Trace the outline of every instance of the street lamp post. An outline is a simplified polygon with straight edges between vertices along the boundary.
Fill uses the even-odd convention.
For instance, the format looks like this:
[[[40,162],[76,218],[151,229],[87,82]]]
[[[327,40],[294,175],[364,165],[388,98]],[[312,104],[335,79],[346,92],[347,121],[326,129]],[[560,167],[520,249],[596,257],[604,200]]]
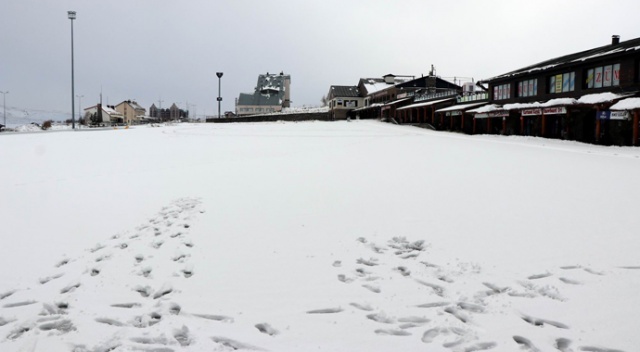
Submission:
[[[218,118],[221,118],[221,102],[222,100],[220,92],[221,92],[221,77],[223,76],[223,72],[217,72],[216,74],[219,79],[219,93],[217,98],[218,104]]]
[[[78,103],[79,110],[78,108],[79,115],[78,122],[79,126],[78,126],[80,129],[80,122],[82,118],[82,115],[81,110],[82,112],[81,105],[81,99],[85,96],[83,95],[77,95],[75,96],[79,98],[79,105]]]
[[[10,91],[0,91],[0,94],[3,94],[3,111],[4,123],[5,129],[7,125],[6,116],[6,94],[10,93],[8,92]]]
[[[71,82],[72,114],[72,127],[75,131],[75,112],[74,91],[74,52],[73,29],[73,22],[76,18],[76,11],[68,11],[68,17],[71,21]]]

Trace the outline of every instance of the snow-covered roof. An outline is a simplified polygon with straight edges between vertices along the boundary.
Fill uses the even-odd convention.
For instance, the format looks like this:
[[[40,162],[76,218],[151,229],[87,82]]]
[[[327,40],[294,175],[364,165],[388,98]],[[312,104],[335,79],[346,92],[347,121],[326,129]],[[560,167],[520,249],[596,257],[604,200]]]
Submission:
[[[367,94],[372,94],[380,91],[394,86],[394,84],[390,84],[383,81],[384,82],[378,82],[371,80],[370,80],[363,84],[367,92]]]
[[[449,98],[432,101],[419,103],[406,106],[396,109],[398,110],[402,110],[406,109],[422,107],[429,106],[440,103],[452,100],[456,98],[457,97],[451,97]]]
[[[640,109],[640,98],[636,97],[631,97],[633,98],[628,98],[618,101],[617,103],[610,107],[610,110],[633,110]]]
[[[633,93],[623,94],[619,94],[608,92],[603,93],[591,94],[580,97],[577,102],[579,104],[597,104],[610,102],[627,97],[633,95]]]
[[[611,44],[584,51],[563,56],[544,61],[536,64],[519,69],[485,80],[483,82],[487,82],[539,71],[544,71],[549,69],[586,61],[595,60],[604,56],[619,54],[631,51],[640,51],[640,38],[638,38],[614,44]]]
[[[538,102],[533,102],[531,103],[519,103],[507,104],[503,105],[502,109],[505,110],[514,110],[527,109],[538,108],[542,105]]]
[[[409,79],[404,77],[400,78],[395,77],[393,83],[386,83],[383,79],[379,78],[362,78],[361,81],[365,89],[367,94],[371,94],[393,87],[397,84],[403,83],[409,81]]]
[[[486,102],[476,102],[478,103],[462,104],[456,105],[436,110],[435,112],[440,112],[457,111],[466,110],[475,107],[479,107],[479,106],[487,104]]]
[[[495,104],[491,104],[483,106],[482,106],[478,108],[469,110],[466,112],[475,113],[486,113],[503,110],[502,106]]]

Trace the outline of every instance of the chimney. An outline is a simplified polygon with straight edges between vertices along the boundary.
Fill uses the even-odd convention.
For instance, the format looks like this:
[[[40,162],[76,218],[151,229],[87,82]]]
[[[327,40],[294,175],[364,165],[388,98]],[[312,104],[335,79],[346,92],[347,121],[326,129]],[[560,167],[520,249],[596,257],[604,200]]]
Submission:
[[[620,43],[620,36],[618,35],[612,35],[612,43],[610,44],[615,45]]]

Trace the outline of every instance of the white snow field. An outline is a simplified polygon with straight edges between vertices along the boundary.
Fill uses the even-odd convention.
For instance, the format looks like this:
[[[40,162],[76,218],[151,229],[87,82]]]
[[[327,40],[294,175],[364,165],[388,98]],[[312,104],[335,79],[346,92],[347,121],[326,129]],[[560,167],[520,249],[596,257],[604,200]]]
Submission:
[[[0,178],[0,352],[210,351],[552,351],[631,352],[640,350],[640,149],[597,146],[537,138],[461,135],[370,121],[184,125],[93,131],[0,134],[1,171]]]

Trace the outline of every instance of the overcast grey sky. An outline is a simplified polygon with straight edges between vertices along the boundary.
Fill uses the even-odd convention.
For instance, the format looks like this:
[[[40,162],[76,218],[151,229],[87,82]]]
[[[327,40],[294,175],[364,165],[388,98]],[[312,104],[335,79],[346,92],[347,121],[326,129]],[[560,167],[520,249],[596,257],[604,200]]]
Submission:
[[[136,99],[145,109],[162,99],[164,108],[175,101],[183,109],[187,103],[196,105],[197,114],[217,115],[217,71],[225,72],[222,81],[223,111],[234,110],[234,101],[240,92],[253,92],[259,73],[284,71],[292,76],[291,97],[294,106],[318,105],[331,84],[356,85],[360,77],[379,77],[388,73],[417,76],[428,73],[432,63],[440,76],[486,78],[554,57],[608,44],[612,34],[620,34],[623,41],[640,36],[640,0],[601,1],[579,0],[498,1],[358,0],[180,0],[0,0],[0,91],[9,90],[7,106],[23,109],[42,109],[71,112],[71,87],[70,20],[66,18],[68,9],[78,11],[74,22],[76,94],[83,95],[83,107],[95,104],[102,88],[105,103],[116,104],[127,99]]]

